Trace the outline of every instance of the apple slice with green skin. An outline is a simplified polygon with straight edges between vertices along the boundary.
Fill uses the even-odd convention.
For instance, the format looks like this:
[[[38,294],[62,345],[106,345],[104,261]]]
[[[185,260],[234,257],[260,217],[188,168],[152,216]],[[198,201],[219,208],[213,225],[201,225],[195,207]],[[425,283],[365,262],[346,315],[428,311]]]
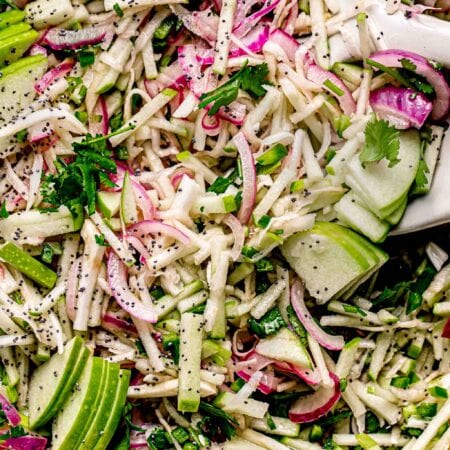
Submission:
[[[3,29],[23,21],[26,15],[25,12],[18,9],[11,9],[11,10],[0,13],[0,29]]]
[[[284,361],[301,367],[312,368],[312,364],[308,353],[296,335],[286,328],[282,328],[274,335],[261,340],[258,343],[255,350],[260,354],[268,358]]]
[[[92,450],[105,450],[110,442],[119,424],[126,401],[131,372],[127,370],[120,370],[119,377],[118,386],[114,396],[113,404],[108,415],[106,424],[98,436],[98,440]]]
[[[401,204],[395,211],[385,218],[385,219],[389,224],[393,225],[397,225],[400,221],[404,214],[408,204],[408,196],[406,196],[403,200]]]
[[[10,64],[15,61],[19,59],[39,37],[39,33],[31,28],[30,30],[20,34],[15,35],[1,41],[0,42],[0,67]]]
[[[66,344],[62,354],[56,354],[47,362],[38,367],[33,373],[30,380],[29,393],[29,425],[31,429],[36,429],[42,426],[50,420],[57,412],[61,407],[78,378],[84,366],[85,360],[87,359],[88,351],[80,337],[75,337]]]
[[[129,172],[125,172],[120,200],[120,215],[124,223],[127,225],[135,223],[138,221],[138,214],[136,201],[130,177]]]
[[[98,206],[103,215],[106,219],[110,219],[118,213],[120,208],[121,200],[121,193],[117,192],[100,191],[97,195],[97,200]]]
[[[98,394],[99,382],[102,378],[107,363],[103,358],[93,357],[88,359],[80,378],[74,389],[62,408],[58,413],[53,424],[52,431],[52,450],[72,450],[76,448],[75,445],[80,438],[80,434],[89,418],[91,413],[96,407],[95,401]]]
[[[90,447],[85,447],[86,439],[90,430],[95,424],[104,401],[105,391],[108,390],[109,384],[113,384],[111,377],[113,371],[118,376],[119,369],[118,365],[112,365],[104,359],[104,366],[101,379],[97,380],[97,393],[94,402],[95,408],[93,408],[89,411],[89,415],[78,431],[78,439],[73,448],[80,450],[83,448],[88,448]],[[108,414],[108,412],[103,411],[104,414]]]
[[[386,222],[382,221],[372,212],[359,203],[353,193],[350,191],[337,203],[334,206],[338,219],[354,230],[366,236],[373,242],[382,242],[386,237],[390,229],[390,225]]]
[[[104,430],[113,407],[118,386],[119,386],[119,376],[120,368],[119,364],[112,363],[108,363],[107,377],[104,384],[101,398],[93,418],[88,428],[82,441],[78,445],[78,450],[91,450]]]
[[[0,31],[0,41],[7,39],[13,36],[25,33],[30,30],[31,30],[31,26],[27,23],[21,22],[10,26],[1,30]],[[0,42],[0,46],[1,46],[1,42]]]
[[[339,293],[343,292],[357,280],[363,277],[376,266],[379,261],[373,245],[352,231],[339,225],[333,223],[317,222],[312,229],[295,235],[288,238],[282,248],[282,253],[291,266],[303,280],[310,294],[315,297],[318,303],[324,304]]]
[[[367,164],[364,169],[357,154],[349,161],[347,168],[349,172],[345,179],[346,184],[352,188],[362,199],[367,206],[375,213],[379,212],[383,218],[390,214],[400,205],[415,179],[420,159],[420,138],[418,132],[414,130],[399,133],[399,141],[400,143],[398,157],[400,161],[392,167],[388,167],[388,161],[382,160],[376,163]],[[394,210],[390,209],[395,205]]]
[[[22,211],[17,213],[11,214],[7,218],[0,220],[0,234],[6,241],[13,241],[19,244],[39,245],[46,238],[77,231],[81,228],[84,220],[84,213],[81,205],[76,205],[71,212],[66,206],[60,206],[57,211],[44,212],[36,210]]]
[[[52,270],[24,251],[10,242],[8,242],[0,246],[0,259],[6,262],[40,285],[50,289],[54,286],[57,280],[57,274]]]

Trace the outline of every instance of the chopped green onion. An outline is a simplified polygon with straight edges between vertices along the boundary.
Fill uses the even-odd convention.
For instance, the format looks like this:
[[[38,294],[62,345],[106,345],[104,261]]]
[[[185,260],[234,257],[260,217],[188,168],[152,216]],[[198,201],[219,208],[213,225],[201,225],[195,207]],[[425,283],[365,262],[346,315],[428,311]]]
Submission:
[[[326,87],[331,91],[337,95],[339,96],[343,96],[345,94],[344,91],[331,81],[331,80],[328,79],[322,84]]]
[[[448,393],[447,389],[444,388],[439,386],[433,386],[428,389],[429,394],[433,397],[438,398],[448,399]]]
[[[118,3],[115,3],[113,6],[113,8],[114,10],[117,15],[117,16],[122,17],[124,16],[124,13],[122,9],[121,8]]]

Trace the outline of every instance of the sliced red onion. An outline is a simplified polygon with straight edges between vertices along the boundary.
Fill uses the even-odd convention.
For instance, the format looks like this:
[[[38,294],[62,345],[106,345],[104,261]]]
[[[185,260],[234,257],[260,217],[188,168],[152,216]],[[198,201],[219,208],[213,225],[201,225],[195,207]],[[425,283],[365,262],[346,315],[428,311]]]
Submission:
[[[275,366],[280,370],[290,374],[294,374],[304,381],[306,383],[313,386],[318,385],[321,381],[321,377],[319,372],[315,369],[310,369],[298,366],[285,362],[278,361],[274,361]]]
[[[245,36],[241,40],[242,44],[252,52],[257,53],[261,52],[266,42],[268,41],[270,28],[268,24],[264,23],[260,23]],[[213,64],[214,60],[214,49],[202,49],[196,55],[197,59],[202,66],[208,66]],[[248,53],[244,49],[232,44],[229,54],[229,59],[239,57]]]
[[[243,186],[242,201],[240,209],[238,213],[238,218],[242,224],[247,224],[251,217],[256,197],[256,191],[257,187],[256,182],[256,170],[253,155],[249,145],[243,133],[240,132],[233,137],[233,141],[236,146],[241,159],[243,175]]]
[[[145,263],[151,259],[151,256],[147,249],[140,239],[134,236],[130,235],[131,236],[126,236],[126,239],[129,244],[141,255],[140,260],[140,262],[145,264]]]
[[[244,228],[237,218],[234,215],[230,214],[225,217],[223,221],[231,230],[233,234],[234,239],[234,243],[231,252],[231,258],[235,261],[240,257],[242,249],[245,239],[245,232]]]
[[[265,0],[264,4],[260,9],[249,16],[245,17],[238,25],[233,31],[233,34],[240,38],[246,35],[250,30],[254,28],[257,24],[264,16],[268,14],[276,8],[280,2],[280,0]]]
[[[279,379],[278,379],[272,374],[263,373],[262,377],[257,388],[261,392],[266,395],[268,395],[275,391],[279,383]],[[247,382],[251,379],[251,375],[244,371],[238,371],[236,374],[245,381]]]
[[[180,241],[184,244],[190,243],[190,238],[184,233],[175,227],[156,220],[145,220],[131,226],[127,230],[127,234],[133,235],[139,238],[144,238],[148,234],[156,235],[160,235],[173,238]]]
[[[110,252],[107,265],[108,282],[116,302],[126,311],[131,315],[146,322],[155,323],[157,320],[157,316],[152,308],[144,304],[129,290],[127,280],[126,269],[124,265],[114,252]]]
[[[134,324],[128,322],[118,317],[112,312],[108,311],[103,315],[102,320],[101,326],[105,329],[109,331],[114,331],[125,332],[132,335],[137,336],[137,330]]]
[[[248,381],[254,373],[260,371],[275,362],[274,360],[263,356],[254,351],[251,351],[246,358],[235,365],[237,375],[246,381]],[[258,390],[267,395],[275,391],[280,380],[271,373],[269,372],[263,372],[263,375],[258,386]]]
[[[136,201],[138,206],[141,210],[144,218],[144,220],[149,220],[154,218],[156,214],[155,208],[146,190],[138,181],[132,180],[132,185],[135,195]]]
[[[36,143],[40,141],[53,135],[54,131],[51,125],[45,123],[43,124],[38,124],[28,128],[28,136],[27,138],[30,143]]]
[[[70,30],[54,28],[50,29],[45,36],[44,41],[47,44],[54,50],[64,50],[68,49],[72,50],[89,45],[99,44],[104,39],[106,32],[102,27],[86,27],[78,30]]]
[[[202,126],[204,129],[209,131],[214,130],[218,130],[220,126],[220,119],[218,119],[215,115],[213,116],[209,116],[206,112],[203,116],[202,121]]]
[[[31,435],[27,436],[14,437],[7,439],[0,444],[1,447],[10,449],[19,450],[45,450],[47,446],[47,439],[41,436],[34,436]]]
[[[192,170],[183,167],[179,167],[181,168],[176,169],[170,177],[170,179],[171,183],[175,190],[177,190],[179,185],[180,184],[183,177],[186,176],[191,177],[189,178],[194,179],[194,174]]]
[[[245,359],[251,354],[255,351],[255,348],[260,338],[255,338],[255,336],[250,334],[247,330],[243,329],[237,329],[233,335],[232,340],[232,350],[234,355],[242,359]],[[246,351],[241,351],[241,348],[244,348],[244,344],[243,339],[247,338],[246,341],[252,341],[252,345],[250,349]],[[240,334],[244,334],[246,336],[241,337]]]
[[[327,414],[340,399],[339,379],[335,374],[330,372],[330,377],[333,381],[333,386],[331,387],[321,386],[317,391],[312,394],[301,397],[294,403],[289,412],[289,419],[295,423],[309,423],[314,421]]]
[[[398,129],[406,129],[413,127],[420,129],[423,125],[433,108],[432,102],[423,94],[417,92],[412,89],[392,86],[386,86],[370,93],[370,104],[375,113],[381,118],[386,119]]]
[[[447,338],[450,339],[450,318],[448,318],[441,335],[443,338]]]
[[[100,105],[102,120],[101,119],[102,129],[102,133],[103,135],[107,135],[109,130],[109,118],[107,105],[104,97],[100,95],[99,100]]]
[[[295,38],[290,35],[284,31],[280,29],[274,29],[270,34],[269,41],[273,42],[280,46],[284,51],[288,57],[292,61],[290,62],[295,62],[295,54],[297,50],[300,45]]]
[[[47,72],[34,86],[36,91],[40,94],[44,93],[45,90],[55,81],[63,77],[69,73],[72,69],[75,63],[73,59],[68,58]]]
[[[444,75],[433,67],[425,58],[415,53],[402,50],[393,49],[376,52],[369,57],[370,59],[388,67],[402,68],[402,61],[406,59],[416,66],[415,72],[419,75],[423,76],[434,88],[436,97],[433,103],[433,110],[431,114],[431,119],[438,120],[444,117],[448,112],[450,105],[450,89]],[[416,38],[420,39],[420,35]]]
[[[47,51],[45,48],[38,44],[34,44],[30,49],[29,53],[33,56],[34,55],[42,55],[47,56]]]
[[[340,78],[330,71],[324,69],[313,62],[311,57],[307,57],[305,60],[305,72],[307,79],[327,90],[329,92],[336,98],[345,114],[350,115],[356,111],[356,103],[350,91]],[[341,92],[337,93],[335,89],[331,89],[325,85],[328,80],[330,82],[338,88]]]
[[[325,348],[337,351],[342,350],[345,344],[344,337],[339,335],[337,336],[331,335],[327,333],[316,323],[305,305],[303,293],[304,289],[300,282],[297,280],[293,285],[291,289],[291,304],[295,311],[298,318],[305,328],[308,333],[317,340],[318,343]]]
[[[211,7],[207,8],[202,11],[197,11],[191,12],[179,5],[175,5],[173,10],[183,23],[186,28],[194,34],[205,40],[212,46],[215,44],[217,34],[218,22],[218,16],[212,13]]]
[[[20,424],[21,420],[21,418],[18,412],[14,406],[9,401],[9,400],[2,395],[0,393],[0,402],[1,408],[5,415],[8,422],[11,426],[16,426]]]
[[[251,10],[256,4],[260,3],[260,0],[237,0],[236,12],[235,10],[233,25],[234,23],[234,28],[237,28],[243,21],[247,16]]]

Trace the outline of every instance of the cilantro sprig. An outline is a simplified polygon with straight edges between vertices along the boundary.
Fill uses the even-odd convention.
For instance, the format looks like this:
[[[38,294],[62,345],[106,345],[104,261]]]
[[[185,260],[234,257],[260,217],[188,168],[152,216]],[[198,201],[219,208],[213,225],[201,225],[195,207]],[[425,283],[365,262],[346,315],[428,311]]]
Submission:
[[[395,129],[395,127],[389,125],[388,121],[384,120],[373,119],[366,125],[365,132],[365,144],[360,155],[360,160],[364,168],[368,164],[378,162],[385,158],[389,161],[389,167],[393,167],[399,162],[398,155],[400,145],[399,136],[399,131]]]
[[[113,158],[114,152],[108,148],[107,138],[128,130],[128,128],[104,136],[100,135],[94,136],[89,134],[80,142],[73,143],[72,147],[76,154],[75,158],[69,162],[60,158],[55,163],[57,174],[47,174],[42,182],[41,192],[44,200],[54,206],[66,205],[73,212],[81,207],[87,207],[88,213],[92,215],[95,211],[96,195],[100,184],[113,185],[108,177],[109,173],[116,173],[117,167]]]
[[[246,91],[254,98],[264,97],[266,90],[263,85],[272,85],[267,79],[269,72],[266,62],[255,66],[248,66],[246,61],[241,69],[231,76],[229,80],[214,90],[201,95],[199,107],[203,108],[212,103],[213,104],[207,114],[211,116],[217,113],[221,107],[226,106],[235,101],[238,95],[239,89]]]

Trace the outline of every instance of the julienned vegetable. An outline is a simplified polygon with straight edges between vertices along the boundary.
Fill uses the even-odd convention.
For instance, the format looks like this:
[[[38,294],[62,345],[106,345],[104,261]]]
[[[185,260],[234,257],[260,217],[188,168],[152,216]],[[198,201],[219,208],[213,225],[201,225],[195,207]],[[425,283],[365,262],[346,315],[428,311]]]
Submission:
[[[100,0],[86,3],[69,0],[31,0],[21,11],[21,3],[0,2],[0,425],[0,447],[29,450],[106,449],[194,450],[307,449],[369,448],[448,449],[450,333],[448,242],[433,235],[433,243],[414,242],[406,256],[389,245],[393,255],[385,253],[383,240],[401,219],[412,197],[427,193],[432,183],[445,130],[442,124],[450,103],[446,68],[422,55],[386,48],[389,36],[374,33],[374,18],[395,19],[410,14],[409,27],[429,22],[445,28],[431,2],[424,8],[379,0],[366,9],[338,1],[229,0],[184,4],[176,0]],[[442,41],[423,46],[434,55],[440,54]],[[345,36],[342,57],[335,57],[340,35]],[[347,24],[355,19],[357,26],[350,32]]]

